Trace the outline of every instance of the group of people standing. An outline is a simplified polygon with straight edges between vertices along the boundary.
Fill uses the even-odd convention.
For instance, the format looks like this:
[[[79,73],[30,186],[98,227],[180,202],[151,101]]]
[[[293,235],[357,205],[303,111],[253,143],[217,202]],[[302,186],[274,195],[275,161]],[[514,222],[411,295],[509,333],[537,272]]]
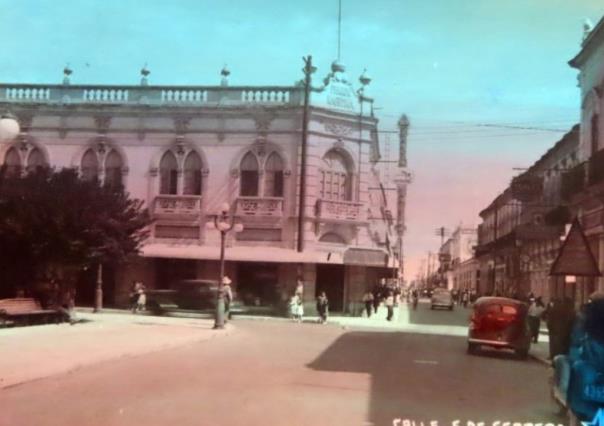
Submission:
[[[364,305],[367,317],[371,317],[372,314],[376,314],[379,306],[383,302],[387,309],[387,315],[386,320],[391,321],[394,315],[394,308],[397,304],[398,299],[401,293],[401,288],[397,285],[389,285],[382,281],[372,289],[365,292],[362,298],[362,301]]]
[[[304,303],[303,296],[304,288],[302,280],[298,280],[295,292],[289,303],[290,314],[294,321],[298,322],[302,322],[304,314]],[[319,315],[319,323],[326,324],[329,310],[329,302],[325,292],[322,290],[316,300],[316,308]]]

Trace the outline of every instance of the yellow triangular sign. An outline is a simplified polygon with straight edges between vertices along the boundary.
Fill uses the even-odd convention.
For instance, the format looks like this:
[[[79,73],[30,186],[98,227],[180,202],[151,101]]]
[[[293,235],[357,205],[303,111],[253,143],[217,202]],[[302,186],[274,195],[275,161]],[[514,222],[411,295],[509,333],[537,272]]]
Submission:
[[[597,262],[592,252],[586,237],[577,218],[574,219],[568,234],[559,251],[558,255],[551,268],[550,275],[561,276],[601,276]]]

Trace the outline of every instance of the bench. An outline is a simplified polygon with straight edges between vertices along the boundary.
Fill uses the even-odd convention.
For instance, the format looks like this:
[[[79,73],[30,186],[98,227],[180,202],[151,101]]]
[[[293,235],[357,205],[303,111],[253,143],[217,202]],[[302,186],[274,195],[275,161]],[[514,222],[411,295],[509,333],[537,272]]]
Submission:
[[[43,309],[38,301],[32,298],[14,298],[12,299],[0,299],[0,324],[7,325],[15,325],[13,324],[24,325],[39,324],[51,322],[57,323],[62,321],[64,315],[60,311],[51,309]]]

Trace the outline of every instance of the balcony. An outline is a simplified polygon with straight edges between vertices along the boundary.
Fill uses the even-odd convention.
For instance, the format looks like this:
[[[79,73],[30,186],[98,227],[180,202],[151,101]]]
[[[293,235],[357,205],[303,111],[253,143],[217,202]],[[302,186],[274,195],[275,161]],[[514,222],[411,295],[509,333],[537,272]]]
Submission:
[[[279,218],[283,217],[283,198],[279,197],[254,197],[245,196],[237,198],[236,211],[236,215],[244,217],[270,217]]]
[[[345,222],[362,222],[366,220],[362,208],[363,204],[359,202],[347,201],[342,201],[319,199],[316,206],[316,215],[318,219],[330,221]]]
[[[163,194],[155,197],[153,205],[153,216],[157,218],[189,218],[194,219],[199,217],[201,213],[201,203],[202,197],[195,195],[175,195]]]
[[[0,102],[21,103],[70,104],[132,105],[193,106],[210,106],[218,104],[241,105],[257,104],[262,105],[301,105],[303,97],[302,88],[286,86],[144,86],[122,85],[55,85],[33,84],[0,84]]]

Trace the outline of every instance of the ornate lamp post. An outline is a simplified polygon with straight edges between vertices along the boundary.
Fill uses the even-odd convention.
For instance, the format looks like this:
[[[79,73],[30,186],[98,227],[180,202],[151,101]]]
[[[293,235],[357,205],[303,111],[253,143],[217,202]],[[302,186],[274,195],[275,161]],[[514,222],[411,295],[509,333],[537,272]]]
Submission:
[[[214,329],[223,329],[225,320],[225,298],[223,280],[224,279],[225,249],[226,234],[232,230],[237,233],[243,231],[243,225],[240,223],[235,223],[235,216],[229,214],[230,208],[228,203],[221,204],[221,210],[220,214],[214,216],[213,221],[207,222],[205,226],[209,229],[217,229],[221,235],[220,258],[220,273],[218,289]]]
[[[0,115],[0,142],[4,141],[8,141],[14,139],[20,132],[20,126],[18,122],[14,116],[8,113],[4,113]]]

